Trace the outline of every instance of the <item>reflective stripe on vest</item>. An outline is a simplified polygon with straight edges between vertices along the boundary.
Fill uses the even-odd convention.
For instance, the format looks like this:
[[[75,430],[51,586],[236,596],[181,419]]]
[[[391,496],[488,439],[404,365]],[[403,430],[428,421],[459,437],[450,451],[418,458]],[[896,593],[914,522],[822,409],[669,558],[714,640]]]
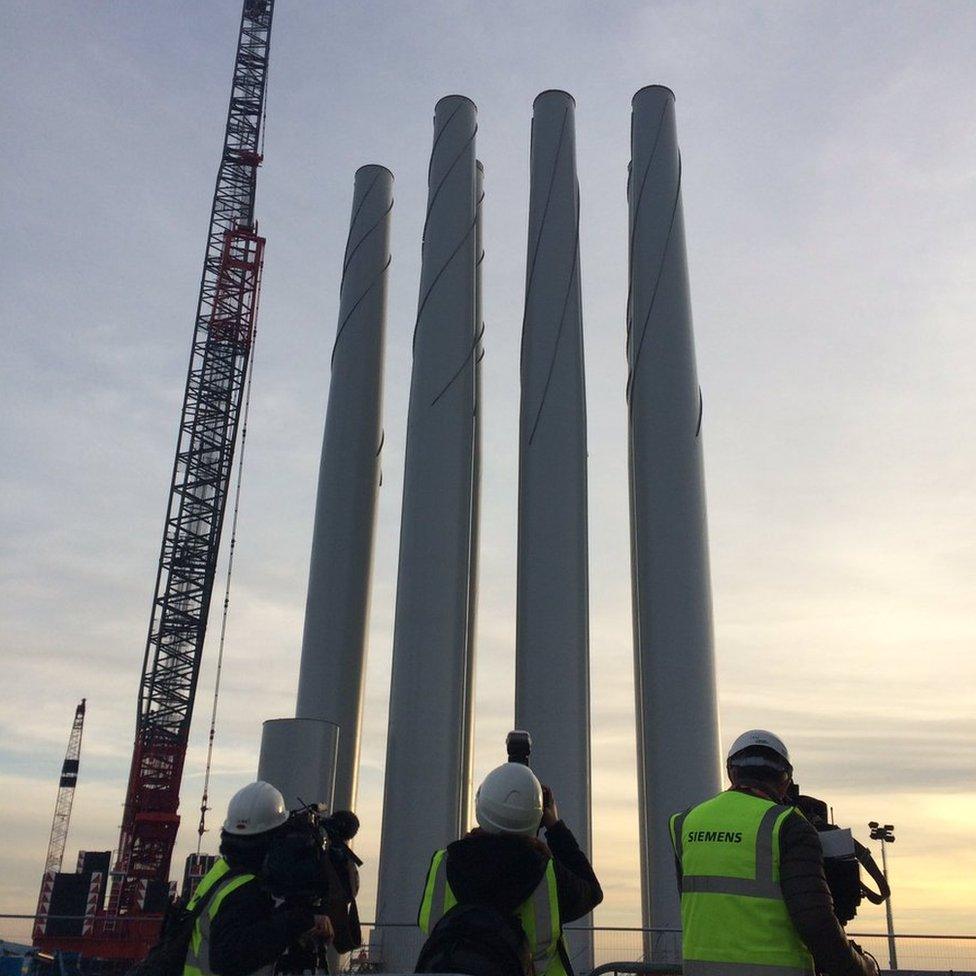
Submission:
[[[564,976],[565,971],[559,950],[561,939],[561,927],[558,902],[558,893],[554,862],[550,857],[543,877],[531,895],[515,912],[520,921],[530,949],[537,974],[541,976]],[[418,916],[418,925],[427,936],[446,913],[458,903],[455,895],[447,879],[446,850],[438,850],[432,859]]]
[[[731,790],[671,818],[670,825],[672,844],[682,867],[682,911],[684,976],[806,976],[814,971],[812,957],[793,926],[782,895],[779,874],[779,832],[784,821],[794,813],[794,808]]]
[[[226,897],[245,884],[255,879],[255,874],[239,874],[225,881],[224,877],[232,870],[225,860],[221,857],[199,883],[187,907],[192,910],[203,897],[215,886],[220,886],[209,900],[205,910],[196,920],[188,949],[182,976],[213,976],[209,961],[210,927]],[[267,971],[271,973],[272,967],[267,967]]]

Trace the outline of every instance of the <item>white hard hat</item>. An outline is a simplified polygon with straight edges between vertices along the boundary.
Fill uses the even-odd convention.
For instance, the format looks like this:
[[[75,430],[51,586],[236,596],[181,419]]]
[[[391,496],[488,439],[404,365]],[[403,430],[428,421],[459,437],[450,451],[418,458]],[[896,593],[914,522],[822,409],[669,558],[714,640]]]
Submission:
[[[727,756],[727,762],[731,762],[735,756],[746,750],[760,747],[771,751],[781,758],[785,764],[787,771],[793,771],[787,747],[779,737],[769,731],[761,729],[752,729],[742,734],[732,743]],[[746,757],[732,764],[738,766],[772,766],[771,762],[764,760],[761,755]]]
[[[256,781],[240,789],[231,799],[223,829],[230,834],[244,836],[261,834],[279,827],[287,821],[289,816],[282,794],[272,785],[262,781]]]
[[[527,766],[521,763],[508,762],[491,771],[482,783],[477,792],[475,802],[476,819],[480,827],[490,834],[509,834],[534,836],[540,824],[543,811],[542,788],[537,778]]]

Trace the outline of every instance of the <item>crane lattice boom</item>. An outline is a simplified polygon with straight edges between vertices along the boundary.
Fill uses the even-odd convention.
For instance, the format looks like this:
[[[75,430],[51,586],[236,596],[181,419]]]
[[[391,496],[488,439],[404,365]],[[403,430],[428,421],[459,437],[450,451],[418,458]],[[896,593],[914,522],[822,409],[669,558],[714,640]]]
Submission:
[[[62,767],[56,804],[45,864],[45,874],[60,871],[63,861],[74,795],[79,769],[81,747],[86,706],[86,699],[82,699],[76,708],[65,756]]]
[[[34,933],[39,935],[44,931],[45,897],[54,875],[61,870],[79,769],[81,747],[87,700],[82,699],[76,708],[62,767],[45,865]]]
[[[257,167],[263,158],[260,153],[273,0],[246,0],[243,9],[224,144],[216,183],[184,401],[139,695],[135,741],[110,908],[122,916],[140,912],[147,882],[167,883],[178,824],[179,792],[211,596],[259,296],[264,240],[257,235],[254,214]]]

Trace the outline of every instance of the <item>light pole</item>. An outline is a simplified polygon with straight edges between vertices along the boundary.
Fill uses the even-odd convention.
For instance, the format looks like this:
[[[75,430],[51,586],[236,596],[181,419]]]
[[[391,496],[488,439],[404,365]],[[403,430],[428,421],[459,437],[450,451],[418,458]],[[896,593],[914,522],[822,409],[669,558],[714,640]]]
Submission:
[[[894,832],[894,826],[890,824],[880,825],[877,821],[873,821],[868,824],[871,831],[870,838],[881,842],[882,868],[886,883],[888,879],[886,851],[886,843],[894,843],[895,839]],[[889,966],[892,971],[897,970],[897,960],[890,892],[888,897],[885,901],[887,923],[889,954]]]

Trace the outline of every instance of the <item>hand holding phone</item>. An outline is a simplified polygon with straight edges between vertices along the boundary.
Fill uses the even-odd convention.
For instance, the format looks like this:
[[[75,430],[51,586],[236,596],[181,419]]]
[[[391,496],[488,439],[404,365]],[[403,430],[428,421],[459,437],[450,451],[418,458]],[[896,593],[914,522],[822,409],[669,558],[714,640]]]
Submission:
[[[553,826],[559,819],[558,808],[552,790],[547,786],[543,785],[543,811],[542,824],[547,830]]]

